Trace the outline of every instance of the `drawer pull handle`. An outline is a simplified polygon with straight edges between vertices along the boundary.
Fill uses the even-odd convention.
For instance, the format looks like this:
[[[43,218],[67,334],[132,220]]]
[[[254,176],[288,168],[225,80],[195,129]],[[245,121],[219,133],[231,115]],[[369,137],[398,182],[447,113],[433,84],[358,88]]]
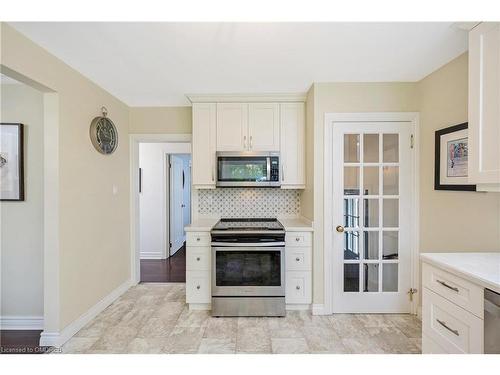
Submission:
[[[300,286],[296,286],[296,289],[299,290],[300,290]]]
[[[298,263],[300,260],[300,258],[298,257],[295,259]]]
[[[446,322],[444,322],[438,319],[436,319],[437,322],[446,329],[454,334],[454,335],[459,336],[459,334],[458,330],[453,329],[447,326]]]
[[[300,241],[300,238],[298,237],[297,236],[295,240],[298,242]]]
[[[196,259],[197,261],[201,261],[199,260],[202,258],[198,257]]]
[[[446,282],[436,279],[436,281],[445,287],[454,291],[458,293],[459,291],[459,289],[455,287],[453,287],[447,284]]]
[[[200,289],[200,285],[197,285],[196,289],[197,287],[198,291]]]

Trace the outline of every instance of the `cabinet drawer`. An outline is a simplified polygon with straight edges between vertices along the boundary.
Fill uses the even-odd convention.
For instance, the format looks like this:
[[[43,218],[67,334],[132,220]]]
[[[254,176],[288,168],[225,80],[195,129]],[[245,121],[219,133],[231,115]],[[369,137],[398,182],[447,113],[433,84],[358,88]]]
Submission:
[[[426,287],[447,299],[457,305],[463,308],[477,316],[483,319],[483,305],[484,289],[470,282],[445,271],[425,263],[423,263],[423,270],[422,272],[423,278],[422,282],[424,287]]]
[[[187,247],[186,252],[186,270],[199,271],[204,271],[202,270],[209,271],[211,268],[210,260],[211,258],[211,247]]]
[[[285,300],[287,304],[310,304],[312,299],[311,276],[311,272],[306,272],[290,271],[286,273],[286,287]]]
[[[186,271],[186,303],[210,303],[211,299],[210,271]]]
[[[312,245],[312,234],[309,232],[288,232],[287,234],[286,232],[285,240],[286,246],[301,247],[307,247]]]
[[[211,242],[211,236],[209,232],[188,232],[186,235],[186,246],[210,246]]]
[[[295,271],[311,271],[311,255],[312,249],[309,247],[289,247],[285,249],[285,266],[286,270]]]
[[[447,354],[447,352],[438,344],[427,335],[426,334],[422,334],[422,354]]]
[[[423,296],[423,333],[427,335],[448,353],[473,353],[478,354],[483,353],[483,320],[428,289],[424,287]]]

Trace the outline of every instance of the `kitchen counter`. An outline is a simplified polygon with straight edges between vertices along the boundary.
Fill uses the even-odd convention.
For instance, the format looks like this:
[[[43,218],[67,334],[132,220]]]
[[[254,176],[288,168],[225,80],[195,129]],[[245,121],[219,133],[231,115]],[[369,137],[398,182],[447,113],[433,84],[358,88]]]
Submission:
[[[186,232],[199,232],[210,231],[212,228],[219,220],[218,218],[210,218],[206,219],[200,219],[195,221],[190,224],[189,224],[184,228]]]
[[[422,261],[438,267],[448,271],[472,282],[480,286],[494,291],[500,294],[500,253],[421,253],[420,257]]]
[[[286,219],[278,218],[278,219],[282,224],[285,228],[285,231],[294,232],[314,231],[313,230],[312,224],[311,222],[307,220],[302,218],[298,218]]]

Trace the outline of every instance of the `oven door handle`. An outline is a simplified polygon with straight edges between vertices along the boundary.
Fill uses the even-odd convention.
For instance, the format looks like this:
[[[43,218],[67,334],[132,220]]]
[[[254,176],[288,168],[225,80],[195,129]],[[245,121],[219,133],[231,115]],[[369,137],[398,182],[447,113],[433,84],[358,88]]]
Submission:
[[[261,247],[273,248],[276,247],[281,247],[285,246],[285,242],[272,242],[250,243],[246,243],[224,242],[212,242],[211,245],[213,247],[230,247],[234,249],[235,250],[248,250],[248,248]]]

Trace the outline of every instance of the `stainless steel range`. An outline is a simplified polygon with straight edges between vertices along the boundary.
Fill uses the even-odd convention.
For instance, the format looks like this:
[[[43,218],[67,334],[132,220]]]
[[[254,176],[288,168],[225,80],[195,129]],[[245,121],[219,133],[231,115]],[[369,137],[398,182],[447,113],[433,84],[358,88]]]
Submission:
[[[285,316],[285,281],[284,268],[285,231],[281,223],[275,219],[221,219],[211,231],[212,242],[212,316]]]

